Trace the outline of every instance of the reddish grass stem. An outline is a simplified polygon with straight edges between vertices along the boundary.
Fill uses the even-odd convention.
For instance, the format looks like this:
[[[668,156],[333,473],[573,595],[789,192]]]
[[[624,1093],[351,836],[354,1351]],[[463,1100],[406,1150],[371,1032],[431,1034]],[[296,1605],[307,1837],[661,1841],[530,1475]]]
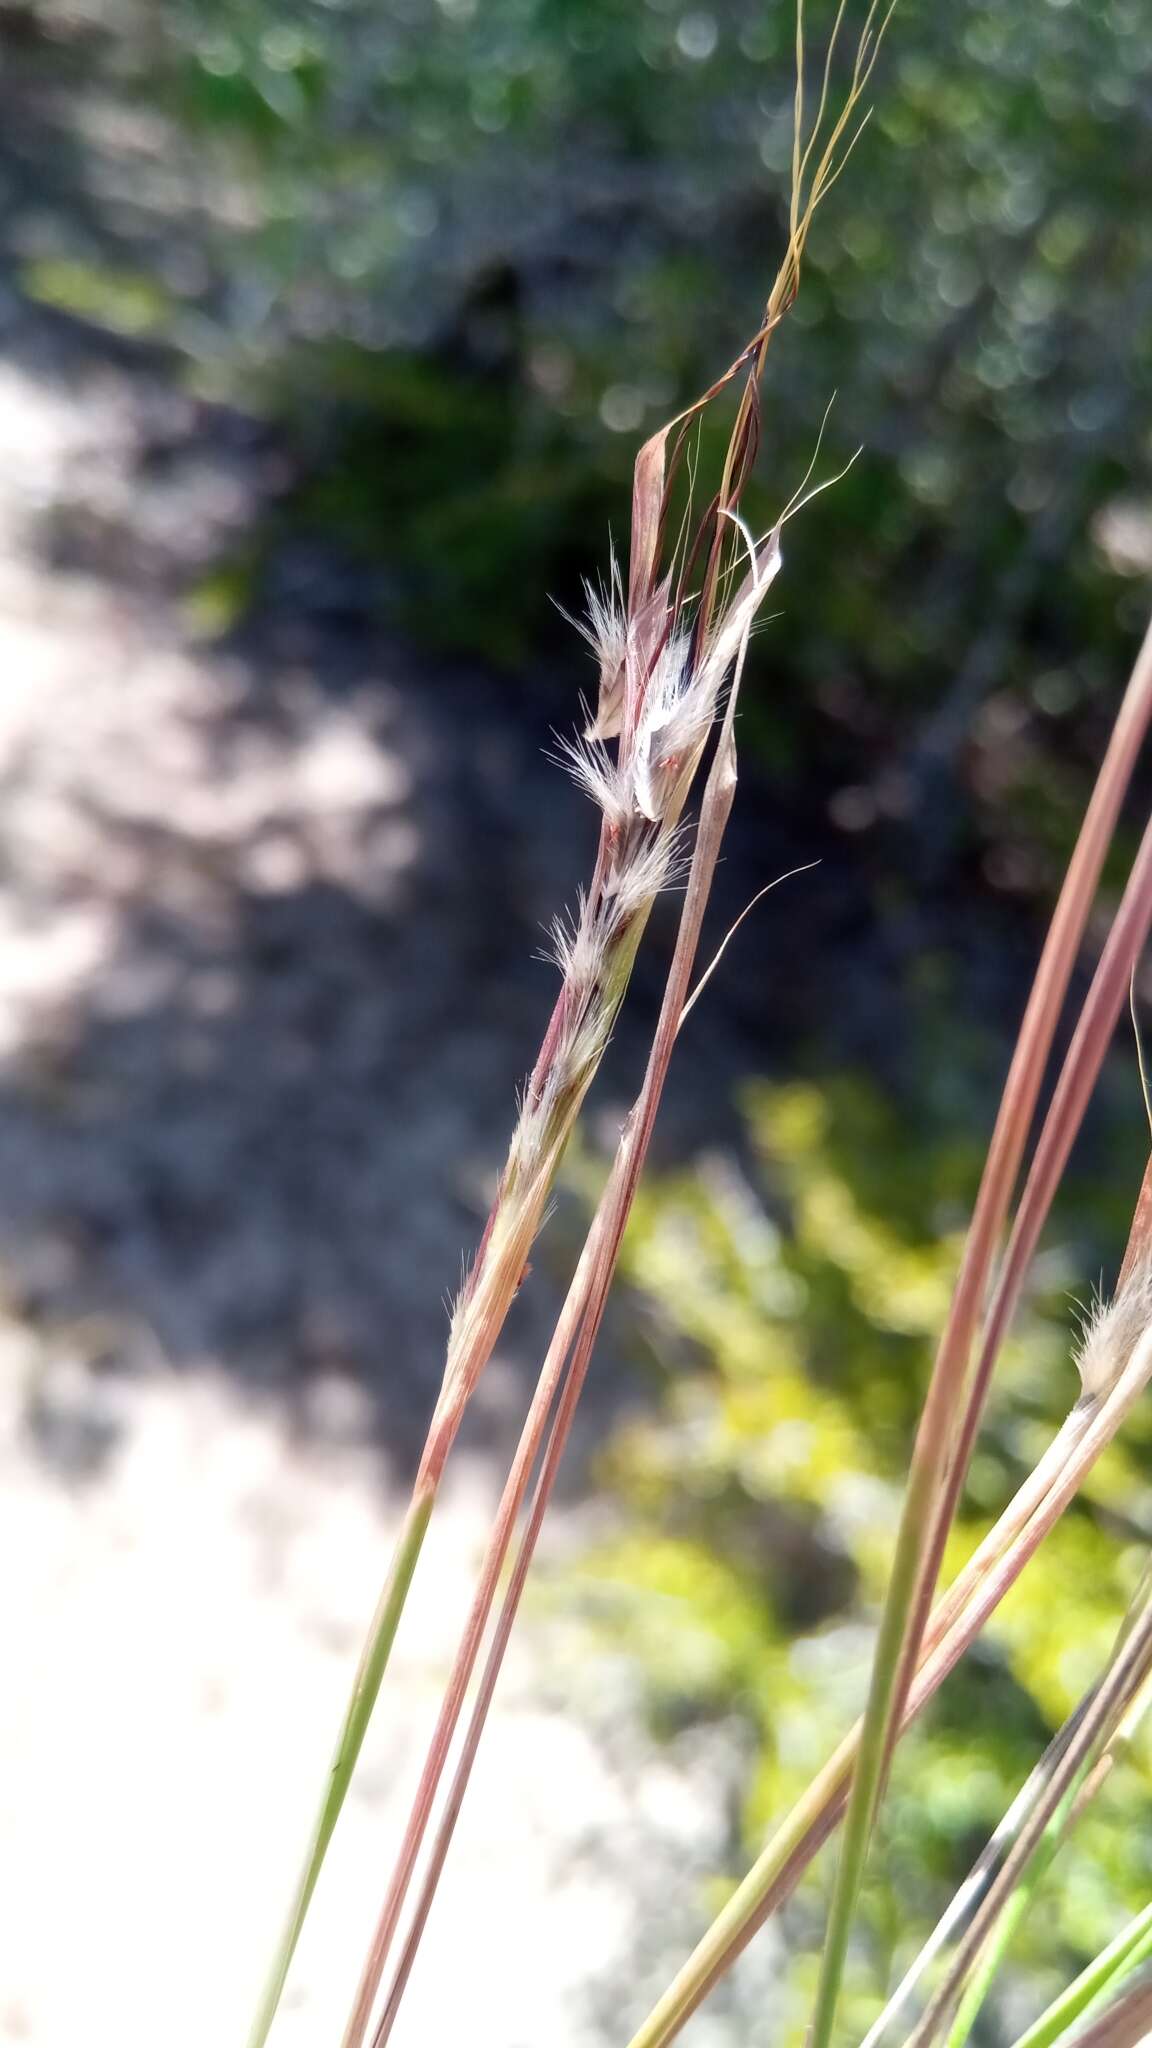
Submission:
[[[917,1440],[921,1488],[930,1477],[938,1499],[930,1488],[918,1499],[916,1520],[906,1505],[902,1531],[905,1577],[901,1613],[916,1624],[913,1672],[960,1606],[960,1580],[946,1597],[926,1639],[931,1597],[997,1351],[1118,1014],[1126,982],[1152,918],[1152,826],[1146,835],[1096,974],[1040,1139],[989,1317],[984,1345],[971,1379],[965,1370],[980,1299],[1034,1109],[1056,1022],[1121,805],[1152,711],[1152,626],[1137,658],[1062,889],[1012,1061],[962,1268]],[[630,2048],[664,2048],[762,1923],[789,1892],[844,1810],[848,1776],[870,1728],[874,1798],[862,1840],[865,1845],[894,1742],[909,1719],[903,1636],[898,1631],[887,1652],[892,1681],[900,1664],[900,1685],[883,1688],[897,1718],[877,1720],[881,1692],[874,1691],[868,1716],[832,1759],[769,1845],[630,2044]],[[1003,1535],[1010,1542],[1044,1494],[1053,1466],[1045,1459],[1045,1472],[1022,1490],[1017,1523]],[[837,1934],[841,1966],[848,1927],[842,1893]],[[829,2028],[835,2005],[834,1989],[824,1993],[822,2025]],[[1049,1455],[1058,1464],[1067,1446]],[[864,1810],[857,1804],[858,1837]]]
[[[811,2048],[828,2048],[863,1868],[920,1650],[948,1534],[978,1422],[991,1362],[981,1378],[971,1376],[970,1357],[990,1271],[1019,1172],[1053,1039],[1104,861],[1152,708],[1152,626],[1141,648],[1061,891],[1024,1016],[988,1152],[961,1267],[918,1429],[873,1664],[873,1676],[827,1926],[811,2034]],[[1064,1107],[1069,1133],[1077,1129],[1083,1107],[1075,1114],[1078,1085],[1073,1078]],[[1048,1204],[1036,1200],[1032,1227],[1038,1227]],[[1138,946],[1138,942],[1125,963],[1125,986]]]
[[[615,1160],[551,1344],[489,1540],[475,1596],[345,2036],[345,2048],[357,2048],[363,2037],[457,1721],[514,1525],[558,1389],[562,1393],[524,1532],[410,1931],[373,2047],[378,2048],[387,2038],[407,1982],[462,1801],[547,1503],[555,1480],[612,1281],[620,1245],[645,1160],[676,1037],[687,1004],[702,922],[736,786],[734,719],[748,631],[744,631],[716,749],[703,794],[694,850],[674,951],[642,1089],[624,1127]]]

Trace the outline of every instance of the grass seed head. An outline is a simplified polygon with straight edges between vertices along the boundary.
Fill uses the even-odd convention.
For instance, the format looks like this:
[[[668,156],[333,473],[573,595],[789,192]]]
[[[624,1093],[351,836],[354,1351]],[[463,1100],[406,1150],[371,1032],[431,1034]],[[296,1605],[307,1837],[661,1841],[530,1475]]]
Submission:
[[[1101,1399],[1109,1393],[1132,1358],[1136,1346],[1152,1327],[1152,1258],[1145,1256],[1135,1264],[1110,1302],[1095,1301],[1086,1319],[1076,1360],[1084,1399]]]

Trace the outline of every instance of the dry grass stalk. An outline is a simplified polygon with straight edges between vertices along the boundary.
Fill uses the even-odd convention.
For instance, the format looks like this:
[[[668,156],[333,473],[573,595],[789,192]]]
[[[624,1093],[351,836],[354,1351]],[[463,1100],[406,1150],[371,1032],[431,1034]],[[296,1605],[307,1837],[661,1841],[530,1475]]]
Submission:
[[[931,1539],[942,1550],[998,1346],[1123,1002],[1131,970],[1152,921],[1152,826],[1146,834],[1098,966],[1044,1126],[986,1324],[988,1334],[972,1375],[953,1389],[956,1462],[936,1474],[938,1493],[927,1497],[949,1520],[937,1522]],[[1144,1345],[1118,1360],[1112,1386],[1081,1397],[1058,1438],[970,1563],[919,1630],[916,1665],[889,1748],[947,1676],[1064,1509],[1148,1382],[1152,1359]],[[1022,1148],[1060,1007],[1125,791],[1152,714],[1152,627],[1137,659],[1057,906],[1011,1068],[997,1129]],[[863,1722],[847,1737],[771,1839],[756,1863],[632,2041],[629,2048],[664,2048],[767,1918],[784,1902],[845,1811],[864,1733]],[[985,1217],[979,1273],[985,1279],[994,1248]],[[950,1371],[958,1372],[955,1335],[939,1354]],[[971,1240],[961,1279],[973,1290]],[[927,1548],[921,1564],[939,1565]],[[1031,1048],[1028,1061],[1020,1058],[1020,1043]]]
[[[540,1392],[560,1396],[524,1529],[413,1918],[373,2044],[378,2048],[388,2039],[413,1964],[464,1795],[545,1512],[553,1488],[610,1289],[621,1242],[645,1160],[673,1048],[685,1011],[702,921],[737,781],[733,726],[745,646],[741,646],[716,751],[702,799],[693,857],[677,940],[643,1087],[625,1123],[610,1176],[600,1201],[541,1378]],[[524,1481],[516,1490],[519,1505],[552,1401],[540,1399],[540,1429],[530,1447],[527,1426],[513,1474],[522,1469]],[[497,1565],[495,1530],[480,1584],[494,1586]],[[350,2030],[345,2042],[349,2048],[357,2037]],[[512,1474],[505,1497],[511,1506]],[[497,1531],[506,1525],[499,1515]]]
[[[1075,1360],[1083,1392],[1070,1420],[1087,1415],[1116,1385],[1152,1325],[1152,1212],[1147,1197],[1152,1175],[1150,1159],[1136,1206],[1113,1301],[1098,1304],[1087,1322]],[[925,1638],[926,1649],[936,1646],[964,1608],[974,1586],[990,1582],[993,1567],[1009,1557],[1035,1509],[1044,1502],[1053,1478],[1065,1468],[1068,1448],[1066,1423],[948,1594],[934,1607]],[[987,1846],[860,2046],[876,2048],[947,1941],[966,1923],[1000,1865],[1005,1846],[1015,1839],[1020,1822],[1030,1808],[1035,1773],[1010,1807]],[[1116,1745],[1113,1741],[1082,1789],[1069,1816],[1069,1826],[1111,1771]],[[1078,1718],[1079,1709],[1050,1747],[1045,1763],[1058,1753]],[[1137,1393],[1144,1387],[1142,1362],[1131,1376]],[[1147,1599],[1147,1574],[1136,1601]],[[1129,1735],[1128,1720],[1119,1733]],[[1137,1715],[1147,1702],[1137,1701]]]
[[[920,1979],[949,1941],[953,1943],[946,1974],[909,2038],[906,2048],[926,2048],[946,2027],[966,2037],[1011,1934],[1027,1906],[1032,1891],[1079,1818],[1109,1775],[1118,1743],[1127,1739],[1147,1704],[1152,1642],[1148,1632],[1152,1575],[1146,1570],[1121,1629],[1106,1669],[1056,1734],[861,2047],[875,2048],[912,1996]],[[1143,1633],[1143,1648],[1132,1640]]]
[[[548,1351],[489,1539],[475,1595],[402,1845],[346,2036],[348,2046],[363,2039],[371,2006],[443,1769],[506,1554],[553,1405],[564,1385],[564,1399],[574,1405],[607,1298],[619,1246],[652,1131],[656,1109],[685,1002],[707,896],[737,778],[732,731],[739,675],[736,671],[717,751],[705,793],[681,925],[644,1089],[629,1114],[613,1170],[590,1230]],[[774,574],[780,551],[774,547],[768,562]]]
[[[623,605],[615,572],[606,597],[592,599],[587,630],[599,660],[597,713],[586,735],[563,749],[577,780],[602,813],[594,872],[572,918],[553,927],[552,952],[561,971],[561,987],[538,1057],[522,1095],[515,1131],[482,1238],[452,1315],[444,1374],[402,1530],[363,1654],[313,1835],[248,2045],[263,2048],[380,1686],[447,1459],[469,1401],[493,1352],[543,1219],[568,1139],[610,1036],[655,898],[683,867],[681,816],[717,718],[728,677],[781,562],[778,528],[751,551],[747,572],[736,578],[733,515],[755,453],[758,430],[756,386],[769,336],[794,296],[804,240],[827,177],[823,156],[811,193],[794,227],[786,262],[789,286],[746,349],[707,393],[646,443],[636,461],[628,599]],[[721,491],[702,521],[696,549],[708,556],[704,587],[696,598],[660,564],[670,491],[668,441],[675,470],[689,422],[731,382],[744,378]]]
[[[1152,1674],[1152,1605],[1146,1600],[1123,1635],[1107,1672],[1084,1700],[1073,1719],[1052,1743],[1039,1769],[1042,1786],[957,1947],[949,1968],[907,2043],[907,2048],[929,2048],[949,2025],[963,1997],[973,1965],[1074,1781],[1113,1735]]]
[[[590,592],[586,633],[600,664],[597,711],[583,740],[563,748],[578,781],[601,809],[603,822],[594,882],[571,927],[558,927],[552,937],[565,982],[527,1097],[496,1208],[454,1320],[446,1376],[421,1468],[434,1482],[490,1345],[487,1326],[504,1312],[507,1275],[522,1270],[520,1214],[536,1221],[576,1111],[607,1038],[602,1012],[586,1009],[586,991],[607,991],[613,1017],[651,901],[676,858],[680,819],[731,668],[742,663],[753,618],[780,566],[780,525],[758,546],[741,527],[749,565],[738,582],[732,546],[739,499],[759,441],[759,382],[770,337],[796,296],[811,219],[857,137],[843,142],[867,84],[890,13],[869,6],[842,110],[825,133],[831,66],[846,6],[841,0],[826,57],[815,124],[804,141],[803,8],[798,10],[798,77],[789,241],[759,330],[721,380],[641,448],[635,467],[627,602],[614,567],[606,595]],[[734,681],[702,807],[684,913],[649,1072],[549,1350],[493,1527],[481,1573],[346,2032],[345,2048],[362,2042],[458,1722],[501,1570],[557,1391],[567,1375],[563,1402],[574,1404],[590,1355],[676,1032],[691,1001],[688,984],[701,921],[735,784]],[[743,381],[720,484],[684,563],[661,566],[671,487],[691,421],[738,375]],[[383,2041],[415,1951],[410,1937],[408,1955],[376,2040]],[[547,1458],[558,1460],[568,1428],[558,1419]],[[436,1882],[433,1876],[416,1919],[421,1929]],[[698,595],[689,589],[691,567],[704,563]],[[472,1721],[472,1751],[483,1720],[483,1708]],[[622,975],[609,965],[618,949],[625,963]],[[552,1482],[536,1495],[541,1516]],[[612,1246],[606,1261],[601,1247],[606,1226]],[[469,1764],[453,1795],[457,1810]],[[517,1566],[526,1572],[532,1536]],[[502,1647],[488,1667],[493,1685]],[[503,1609],[509,1628],[515,1599]]]
[[[447,1457],[518,1286],[572,1128],[607,1044],[653,902],[682,862],[681,818],[755,613],[779,565],[779,528],[750,552],[742,579],[732,529],[759,439],[759,379],[771,335],[795,297],[810,220],[860,132],[845,140],[888,19],[871,0],[845,105],[826,140],[822,134],[832,60],[846,5],[840,0],[813,133],[803,141],[803,29],[799,18],[797,116],[789,245],[757,334],[716,386],[644,445],[636,461],[627,599],[614,572],[607,596],[592,599],[588,629],[601,669],[597,711],[586,736],[566,749],[569,765],[602,814],[595,869],[573,920],[552,932],[562,988],[530,1079],[488,1222],[452,1318],[445,1371],[399,1548],[364,1655],[324,1807],[250,2048],[262,2047],[374,1702]],[[987,1316],[982,1311],[1059,1016],[1117,816],[1152,709],[1152,630],[1125,698],[1052,921],[994,1129],[965,1255],[921,1420],[865,1719],[819,1776],[631,2047],[658,2048],[671,2039],[758,1925],[785,1896],[847,1807],[848,1823],[831,1910],[812,2036],[814,2048],[828,2043],[862,1870],[896,1740],[959,1658],[1058,1517],[1152,1373],[1148,1265],[1127,1261],[1116,1303],[1086,1345],[1083,1395],[1047,1455],[944,1601],[932,1609],[932,1595],[1000,1344],[1117,1016],[1130,969],[1152,920],[1152,827],[1142,847],[1046,1121]],[[388,2039],[434,1893],[590,1354],[688,992],[700,923],[734,787],[733,682],[704,799],[680,935],[649,1068],[549,1352],[498,1512],[476,1594],[345,2040],[348,2048],[362,2044],[530,1478],[557,1402],[540,1476],[408,1937],[373,2042]],[[719,489],[686,555],[664,560],[670,493],[691,420],[734,379],[741,391]],[[1128,1642],[1117,1660],[1124,1672],[1136,1652]]]
[[[1068,870],[1025,1013],[984,1167],[961,1267],[918,1428],[887,1595],[879,1629],[870,1692],[834,1887],[812,2028],[812,2048],[828,2048],[854,1911],[867,1853],[917,1664],[947,1538],[978,1423],[984,1388],[972,1373],[971,1356],[989,1280],[1072,970],[1152,701],[1152,628],[1144,643]],[[1144,924],[1124,963],[1125,987],[1148,924],[1152,890],[1138,892],[1128,915]],[[1077,1126],[1078,1074],[1092,1068],[1092,1041],[1088,1042],[1069,1085],[1064,1112],[1073,1131]],[[1108,1036],[1120,1011],[1118,1001],[1106,1032]],[[1037,1229],[1047,1205],[1038,1205]]]

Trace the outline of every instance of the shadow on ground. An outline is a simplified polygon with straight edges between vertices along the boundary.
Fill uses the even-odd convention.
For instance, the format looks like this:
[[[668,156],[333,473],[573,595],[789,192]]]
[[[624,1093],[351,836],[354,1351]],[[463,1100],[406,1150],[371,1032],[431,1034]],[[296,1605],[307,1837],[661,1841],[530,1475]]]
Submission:
[[[44,1333],[31,1416],[42,1448],[69,1470],[88,1470],[116,1440],[114,1384],[156,1361],[226,1372],[290,1405],[304,1430],[360,1429],[364,1411],[348,1390],[368,1388],[381,1441],[400,1468],[415,1457],[440,1376],[448,1294],[480,1230],[524,1075],[546,1022],[555,976],[538,958],[543,932],[587,872],[594,822],[545,753],[554,727],[570,725],[586,674],[579,661],[514,680],[418,656],[382,629],[375,575],[294,532],[281,513],[294,461],[267,423],[190,395],[176,353],[31,300],[28,270],[75,244],[155,267],[203,260],[193,180],[163,182],[163,135],[85,92],[89,29],[47,51],[31,14],[6,87],[0,239],[12,280],[0,304],[0,795],[0,1212],[10,1310]],[[947,904],[888,906],[882,933],[872,910],[878,854],[830,829],[819,792],[799,791],[791,815],[747,773],[716,892],[713,944],[768,877],[822,854],[825,863],[757,912],[685,1035],[657,1140],[658,1158],[736,1142],[732,1083],[818,1032],[895,1086],[903,1064],[900,983],[947,923],[974,1013],[1010,1015],[1026,960],[1017,928],[986,946],[987,901],[953,919]],[[578,1242],[579,1213],[561,1201],[473,1423],[478,1441],[503,1440],[541,1351]],[[602,1144],[638,1085],[675,915],[671,903],[658,916],[593,1109]],[[631,1388],[610,1329],[590,1392],[588,1436]],[[218,605],[260,558],[242,628],[220,635]]]
[[[545,751],[576,678],[519,685],[418,659],[373,624],[371,596],[332,563],[287,546],[273,567],[266,599],[230,639],[206,641],[189,628],[186,593],[262,519],[278,476],[276,451],[250,422],[187,399],[155,352],[104,351],[85,326],[26,308],[10,320],[0,406],[10,458],[0,518],[5,695],[2,723],[0,1203],[11,1308],[44,1328],[46,1376],[34,1408],[43,1448],[79,1470],[115,1439],[100,1423],[101,1387],[156,1360],[225,1370],[294,1402],[303,1427],[340,1429],[348,1381],[370,1387],[383,1443],[402,1466],[415,1454],[439,1376],[446,1324],[443,1301],[477,1235],[510,1126],[515,1091],[547,1020],[555,973],[538,958],[545,926],[573,893],[593,848],[593,820]],[[537,1358],[576,1244],[576,1205],[562,1205],[519,1303],[479,1436],[506,1430],[510,1391]],[[690,1082],[673,1089],[667,1142],[676,1152],[725,1128],[740,1039],[717,1012],[694,1027]],[[636,1085],[674,912],[667,906],[609,1067],[601,1134]]]

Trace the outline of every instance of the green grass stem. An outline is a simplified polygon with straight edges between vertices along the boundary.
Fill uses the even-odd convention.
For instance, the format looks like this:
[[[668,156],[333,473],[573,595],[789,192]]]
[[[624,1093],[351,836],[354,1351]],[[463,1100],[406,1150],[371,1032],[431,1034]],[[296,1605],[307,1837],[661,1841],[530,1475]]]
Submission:
[[[1089,2011],[1102,1994],[1116,1990],[1124,1977],[1152,1957],[1152,1905],[1151,1901],[1049,2006],[1025,2033],[1013,2044],[1013,2048],[1050,2048],[1073,2023]]]
[[[391,1653],[403,1609],[437,1496],[434,1485],[413,1496],[398,1538],[389,1571],[365,1645],[316,1820],[291,1904],[248,2039],[248,2048],[265,2048],[320,1871],[348,1789]]]

